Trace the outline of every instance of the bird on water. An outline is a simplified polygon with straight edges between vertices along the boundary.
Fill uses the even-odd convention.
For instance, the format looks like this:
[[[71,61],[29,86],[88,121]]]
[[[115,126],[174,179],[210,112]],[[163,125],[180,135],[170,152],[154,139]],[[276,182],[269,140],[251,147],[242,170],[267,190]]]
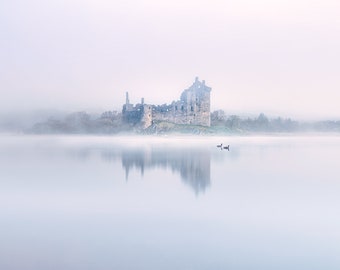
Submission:
[[[230,146],[229,145],[225,146],[224,147],[222,143],[216,146],[222,150],[225,149],[229,151],[230,151],[230,147],[229,149]]]

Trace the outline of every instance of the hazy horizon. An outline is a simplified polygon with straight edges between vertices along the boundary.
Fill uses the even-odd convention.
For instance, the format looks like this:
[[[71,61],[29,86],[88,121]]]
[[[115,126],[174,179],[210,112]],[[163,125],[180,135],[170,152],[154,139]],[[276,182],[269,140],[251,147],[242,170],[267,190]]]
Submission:
[[[125,92],[129,90],[131,103],[138,103],[143,96],[146,103],[155,104],[170,103],[179,98],[182,91],[190,86],[197,76],[212,88],[211,97],[211,111],[221,109],[234,114],[257,114],[262,112],[267,115],[289,117],[299,119],[340,119],[339,97],[340,31],[340,2],[334,0],[316,1],[301,0],[297,1],[242,0],[220,1],[166,1],[144,0],[131,2],[125,1],[88,0],[50,1],[35,0],[29,1],[16,0],[0,4],[1,57],[0,68],[0,113],[4,114],[19,111],[24,112],[42,110],[74,111],[83,110],[93,111],[120,110],[125,100]]]

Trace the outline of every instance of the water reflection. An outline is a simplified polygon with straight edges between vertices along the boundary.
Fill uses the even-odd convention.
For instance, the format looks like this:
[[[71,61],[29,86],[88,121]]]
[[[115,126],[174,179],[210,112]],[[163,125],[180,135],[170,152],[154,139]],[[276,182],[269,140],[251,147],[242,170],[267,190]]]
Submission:
[[[214,138],[202,139],[169,140],[148,141],[144,138],[130,138],[118,140],[114,138],[38,138],[0,139],[0,217],[2,229],[0,233],[0,269],[50,269],[53,264],[59,269],[199,269],[340,269],[339,257],[340,247],[340,218],[337,214],[340,206],[339,158],[340,138],[238,138],[231,142],[231,151],[222,151],[215,146],[224,140]],[[140,178],[136,173],[144,174],[145,181],[133,181]],[[207,196],[194,196],[192,190],[198,195],[207,190]]]
[[[174,172],[178,172],[180,175],[183,182],[191,187],[196,194],[203,192],[210,186],[210,151],[202,149],[195,150],[189,149],[174,149],[170,150],[155,149],[145,150],[141,149],[135,150],[129,149],[131,150],[124,150],[121,155],[122,165],[125,170],[126,180],[128,180],[130,170],[135,168],[141,171],[141,174],[144,175],[144,170],[155,168],[162,168],[166,169],[169,168]]]

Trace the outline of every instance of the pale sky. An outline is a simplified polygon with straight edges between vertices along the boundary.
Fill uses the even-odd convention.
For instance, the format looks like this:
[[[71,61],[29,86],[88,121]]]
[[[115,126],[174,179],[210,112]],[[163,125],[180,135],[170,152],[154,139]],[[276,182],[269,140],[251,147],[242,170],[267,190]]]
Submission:
[[[184,89],[190,86],[196,75],[212,88],[211,96],[212,110],[223,109],[231,113],[263,113],[271,115],[282,115],[291,117],[340,118],[340,0],[220,0],[172,1],[148,0],[124,1],[102,0],[0,0],[0,113],[16,110],[55,109],[75,111],[91,109],[108,110],[120,110],[125,98],[125,92],[129,90],[131,102],[136,103],[144,96],[146,103],[161,104],[177,100]]]

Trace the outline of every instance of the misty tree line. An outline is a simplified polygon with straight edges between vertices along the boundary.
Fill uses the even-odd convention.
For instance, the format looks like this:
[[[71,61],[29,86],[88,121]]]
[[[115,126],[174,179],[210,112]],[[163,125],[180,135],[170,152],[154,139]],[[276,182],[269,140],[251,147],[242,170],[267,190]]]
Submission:
[[[234,131],[264,132],[293,132],[298,131],[300,126],[298,122],[290,119],[291,118],[284,119],[280,117],[270,119],[262,113],[258,117],[252,118],[249,117],[245,118],[241,118],[240,116],[234,115],[227,116],[224,111],[220,110],[218,111],[214,111],[211,115],[211,126],[222,127],[226,128],[227,130]]]
[[[34,133],[115,133],[120,131],[127,127],[124,126],[121,119],[121,114],[114,111],[103,113],[100,117],[92,116],[85,112],[78,112],[72,113],[66,116],[62,119],[57,119],[51,116],[47,121],[35,124],[30,131]]]
[[[242,118],[236,115],[226,115],[224,111],[220,110],[214,111],[211,115],[211,127],[223,127],[228,130],[232,132],[340,132],[340,121],[334,121],[330,120],[309,122],[301,122],[295,121],[289,118],[284,118],[280,117],[272,118],[267,117],[266,115],[262,113],[257,117],[252,118],[248,117]]]
[[[340,132],[340,121],[328,121],[310,122],[312,123],[294,121],[289,118],[285,119],[281,117],[271,118],[262,113],[255,117],[241,117],[237,115],[228,115],[222,110],[211,112],[211,127],[206,129],[207,133],[218,132],[236,133],[245,132],[297,132],[301,131]],[[91,115],[85,112],[77,112],[66,115],[63,119],[58,119],[51,117],[46,121],[35,124],[28,132],[37,133],[98,133],[111,134],[123,132],[139,131],[138,127],[125,123],[122,118],[122,113],[115,111],[107,111],[98,116]],[[181,130],[181,125],[176,125],[176,131]],[[161,127],[156,129],[149,129],[154,130],[161,131]],[[187,125],[183,125],[184,131]],[[195,132],[193,127],[193,132]]]

